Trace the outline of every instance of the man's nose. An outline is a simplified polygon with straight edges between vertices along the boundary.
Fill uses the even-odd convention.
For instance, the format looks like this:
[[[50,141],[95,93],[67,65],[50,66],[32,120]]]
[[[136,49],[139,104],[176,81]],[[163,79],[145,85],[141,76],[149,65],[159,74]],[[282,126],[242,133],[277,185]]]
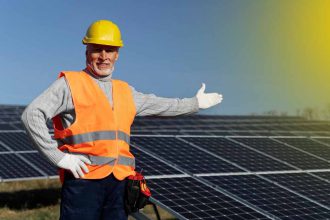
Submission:
[[[100,53],[100,58],[102,59],[106,59],[106,56],[107,54],[105,50],[102,50]]]

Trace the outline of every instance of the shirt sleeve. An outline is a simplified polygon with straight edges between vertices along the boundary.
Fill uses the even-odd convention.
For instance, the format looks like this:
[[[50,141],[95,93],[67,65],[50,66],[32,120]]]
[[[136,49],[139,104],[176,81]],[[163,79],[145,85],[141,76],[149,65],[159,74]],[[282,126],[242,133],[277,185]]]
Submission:
[[[195,113],[199,111],[198,102],[197,97],[179,99],[181,98],[170,98],[158,97],[153,94],[146,94],[136,91],[131,85],[131,88],[135,104],[136,110],[136,116],[148,116],[152,115],[161,116],[173,116],[189,114]]]
[[[64,77],[61,77],[54,82],[51,86],[35,99],[27,107],[22,114],[21,119],[25,127],[26,131],[28,135],[31,139],[38,151],[42,153],[49,161],[55,165],[64,157],[64,153],[59,150],[57,141],[52,138],[51,131],[47,126],[47,122],[57,115],[65,111],[67,111],[68,101],[71,101],[71,94]]]

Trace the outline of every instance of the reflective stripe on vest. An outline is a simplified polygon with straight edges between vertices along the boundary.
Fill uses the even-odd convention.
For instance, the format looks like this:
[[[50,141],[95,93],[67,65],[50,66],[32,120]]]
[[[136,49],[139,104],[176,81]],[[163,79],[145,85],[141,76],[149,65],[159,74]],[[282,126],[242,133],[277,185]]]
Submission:
[[[63,151],[70,154],[79,155],[83,156],[87,158],[91,161],[91,165],[109,165],[113,166],[115,164],[116,160],[116,158],[110,157],[97,156],[93,155],[89,155],[78,153]],[[135,158],[125,157],[121,155],[119,155],[117,164],[121,165],[130,166],[134,168],[135,168]]]
[[[116,131],[95,131],[97,132],[93,132],[87,133],[74,135],[67,137],[63,139],[60,139],[63,143],[72,145],[73,144],[78,144],[95,141],[98,140],[116,140]],[[128,144],[130,144],[130,136],[124,132],[120,131],[117,131],[118,139],[124,141]]]

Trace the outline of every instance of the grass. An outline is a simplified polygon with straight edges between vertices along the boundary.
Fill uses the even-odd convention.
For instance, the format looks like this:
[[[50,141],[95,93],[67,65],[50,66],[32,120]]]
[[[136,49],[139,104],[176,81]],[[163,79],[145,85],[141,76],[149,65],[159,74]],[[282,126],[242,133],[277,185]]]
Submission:
[[[48,179],[44,180],[36,180],[24,181],[8,182],[4,182],[0,183],[0,193],[3,192],[13,192],[23,190],[43,189],[52,188],[60,188],[61,186],[60,181],[57,179]]]
[[[22,220],[20,219],[29,220],[50,220],[59,219],[59,205],[54,205],[52,206],[47,206],[45,207],[32,209],[14,210],[7,208],[0,208],[0,219],[5,220]]]
[[[6,182],[0,183],[0,219],[3,220],[52,220],[59,219],[60,201],[60,191],[61,183],[56,179],[51,180],[34,180],[28,181]],[[141,211],[151,219],[156,219],[152,206],[147,206]],[[171,220],[175,219],[172,215],[158,207],[159,212],[162,220]],[[129,217],[129,220],[133,220],[135,218]]]

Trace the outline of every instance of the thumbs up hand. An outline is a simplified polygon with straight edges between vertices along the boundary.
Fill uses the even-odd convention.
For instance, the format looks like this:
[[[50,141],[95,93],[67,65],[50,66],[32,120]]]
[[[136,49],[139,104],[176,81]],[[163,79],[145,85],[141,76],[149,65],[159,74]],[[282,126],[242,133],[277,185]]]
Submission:
[[[196,95],[196,96],[198,100],[199,108],[204,109],[211,107],[220,103],[223,99],[222,95],[217,93],[205,93],[205,85],[206,84],[202,83],[202,86],[198,91]]]

